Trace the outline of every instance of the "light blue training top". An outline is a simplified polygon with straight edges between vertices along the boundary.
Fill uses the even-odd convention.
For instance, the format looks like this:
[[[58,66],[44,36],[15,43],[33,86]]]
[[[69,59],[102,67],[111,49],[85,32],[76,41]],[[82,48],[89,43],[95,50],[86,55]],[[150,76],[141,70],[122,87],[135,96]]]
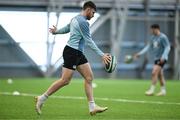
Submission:
[[[170,51],[170,44],[168,39],[166,35],[162,33],[159,34],[161,35],[156,36],[158,35],[152,35],[150,41],[149,39],[148,43],[144,49],[143,49],[137,54],[141,55],[145,53],[149,50],[150,51],[154,54],[154,59],[157,60],[159,59],[168,60],[168,55]]]
[[[81,15],[77,15],[77,16],[73,18],[69,24],[62,28],[56,31],[54,34],[63,34],[71,32],[70,33],[70,37],[68,41],[67,45],[75,49],[83,52],[84,53],[85,42],[87,42],[87,45],[95,51],[98,55],[103,56],[104,54],[97,46],[94,41],[93,41],[90,33],[89,24],[87,21],[86,17]]]

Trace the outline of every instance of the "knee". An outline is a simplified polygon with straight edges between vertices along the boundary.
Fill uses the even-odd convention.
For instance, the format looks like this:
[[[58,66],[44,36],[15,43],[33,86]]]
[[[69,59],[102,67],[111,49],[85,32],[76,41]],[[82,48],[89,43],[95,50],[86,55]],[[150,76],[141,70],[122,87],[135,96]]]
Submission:
[[[152,71],[152,75],[153,77],[157,76],[157,72],[156,71]]]
[[[89,76],[84,79],[89,83],[92,83],[93,79],[93,76]]]
[[[160,76],[163,76],[164,75],[162,71],[160,72]]]
[[[67,85],[71,84],[70,83],[70,79],[68,79],[62,78],[61,80],[64,86]]]

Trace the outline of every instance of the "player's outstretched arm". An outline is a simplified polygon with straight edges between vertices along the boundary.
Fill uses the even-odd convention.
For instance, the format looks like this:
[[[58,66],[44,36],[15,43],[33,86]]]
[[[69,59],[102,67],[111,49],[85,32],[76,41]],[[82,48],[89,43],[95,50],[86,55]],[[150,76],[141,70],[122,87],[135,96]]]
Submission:
[[[88,46],[99,55],[102,57],[104,54],[97,46],[94,41],[93,41],[90,33],[89,26],[88,22],[82,21],[84,22],[79,23],[79,28],[82,36],[87,43]]]
[[[70,24],[69,24],[64,27],[58,30],[57,31],[57,27],[53,25],[53,27],[51,28],[49,28],[49,32],[55,35],[56,34],[65,34],[70,32]]]
[[[142,55],[146,53],[149,49],[150,48],[150,44],[148,43],[141,51],[133,55],[133,59],[137,59],[138,58]]]

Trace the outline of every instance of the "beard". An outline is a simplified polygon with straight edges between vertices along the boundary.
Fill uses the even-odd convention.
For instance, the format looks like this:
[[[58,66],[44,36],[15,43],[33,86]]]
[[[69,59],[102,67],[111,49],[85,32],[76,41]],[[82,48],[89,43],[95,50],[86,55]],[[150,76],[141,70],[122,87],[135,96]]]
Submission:
[[[87,17],[87,20],[90,20],[91,18],[92,17]]]

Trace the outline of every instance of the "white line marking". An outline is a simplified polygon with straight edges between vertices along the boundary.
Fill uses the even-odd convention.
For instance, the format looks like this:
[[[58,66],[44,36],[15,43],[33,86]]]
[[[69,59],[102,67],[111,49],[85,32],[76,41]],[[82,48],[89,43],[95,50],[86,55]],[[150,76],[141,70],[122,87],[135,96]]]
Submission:
[[[97,100],[107,101],[118,102],[131,103],[135,103],[148,104],[152,104],[167,105],[180,105],[180,103],[172,102],[155,101],[148,101],[134,100],[122,99],[106,98],[94,98]],[[51,98],[67,99],[81,100],[85,100],[88,98],[84,97],[68,96],[53,96],[55,95],[51,96]],[[29,96],[31,97],[38,96],[38,94],[21,93],[19,93],[21,94],[17,96],[26,96],[30,97]],[[12,93],[8,92],[0,92],[0,95],[13,95]]]

